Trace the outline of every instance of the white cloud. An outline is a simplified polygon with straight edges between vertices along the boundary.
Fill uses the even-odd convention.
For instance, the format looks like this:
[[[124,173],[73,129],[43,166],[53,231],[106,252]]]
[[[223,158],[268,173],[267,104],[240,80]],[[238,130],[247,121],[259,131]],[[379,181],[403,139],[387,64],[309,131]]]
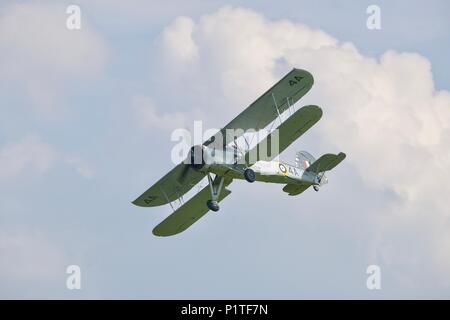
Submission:
[[[170,113],[160,113],[154,105],[150,98],[145,96],[136,96],[132,98],[132,106],[134,109],[137,120],[141,127],[146,130],[151,130],[156,129],[160,130],[169,131],[179,128],[184,128],[188,123],[187,119],[185,114],[180,112]]]
[[[18,293],[21,298],[27,295],[27,287],[34,291],[34,284],[44,284],[47,286],[54,285],[56,281],[60,281],[64,287],[65,266],[64,262],[65,258],[63,251],[54,244],[46,237],[39,232],[30,230],[23,232],[0,230],[0,270],[0,281],[2,285],[0,289],[0,295],[7,298]],[[14,292],[18,288],[22,288],[21,292]],[[7,291],[9,287],[13,288],[13,292]]]
[[[107,58],[107,49],[102,39],[89,24],[86,17],[82,11],[82,29],[70,31],[66,27],[66,6],[61,4],[57,5],[30,3],[17,3],[4,7],[0,13],[0,68],[3,72],[0,76],[0,82],[11,86],[16,90],[27,93],[33,103],[42,114],[49,115],[61,106],[57,103],[60,82],[67,79],[88,79],[96,76],[102,72]]]
[[[164,30],[162,37],[162,43],[164,50],[170,54],[168,58],[172,61],[176,61],[179,63],[188,63],[194,61],[198,56],[198,49],[192,37],[194,29],[194,24],[193,20],[187,17],[178,17],[173,23]]]
[[[0,180],[13,178],[25,172],[29,172],[38,174],[42,174],[48,171],[53,166],[56,161],[57,155],[56,151],[49,145],[42,141],[37,136],[30,136],[16,143],[11,143],[4,146],[0,151]]]
[[[193,86],[200,84],[208,87],[211,95],[203,99],[214,101],[226,98],[239,108],[229,112],[237,112],[263,92],[292,67],[307,69],[315,76],[315,86],[304,101],[320,104],[324,111],[324,119],[315,130],[320,130],[322,143],[330,148],[345,151],[348,155],[346,162],[352,165],[369,187],[389,191],[396,195],[396,199],[386,203],[372,227],[374,254],[387,265],[397,266],[410,278],[434,278],[432,283],[450,284],[450,277],[447,271],[450,267],[450,212],[447,207],[446,197],[450,192],[447,182],[450,178],[450,92],[437,91],[434,86],[430,62],[424,57],[416,53],[386,52],[378,59],[363,56],[352,43],[343,43],[321,31],[285,20],[272,22],[254,11],[238,8],[225,7],[212,14],[203,16],[193,26],[189,23],[189,32],[179,27],[180,19],[167,28],[171,33],[163,33],[164,39],[172,45],[162,47],[163,54],[189,66],[189,74],[182,74],[183,68],[177,69]],[[176,55],[185,50],[185,41],[176,42],[172,39],[189,39],[189,48],[196,48],[196,59],[185,59]],[[211,113],[221,111],[213,105]]]
[[[71,166],[74,167],[78,174],[79,174],[84,178],[89,179],[94,177],[95,173],[94,169],[87,163],[81,158],[76,156],[67,156],[65,160],[66,163]]]
[[[13,179],[21,175],[28,174],[43,175],[59,163],[64,163],[73,168],[84,178],[91,178],[95,175],[93,168],[81,158],[77,156],[67,156],[57,150],[52,146],[45,142],[38,135],[29,135],[21,140],[9,143],[0,148],[0,181]]]
[[[22,79],[31,72],[37,75],[46,76],[50,73],[56,75],[70,75],[77,76],[96,73],[103,68],[106,56],[106,49],[102,40],[89,25],[84,15],[82,17],[82,30],[67,30],[66,25],[66,20],[68,16],[65,5],[51,6],[26,3],[12,5],[3,9],[0,18],[0,42],[3,74],[7,74]]]

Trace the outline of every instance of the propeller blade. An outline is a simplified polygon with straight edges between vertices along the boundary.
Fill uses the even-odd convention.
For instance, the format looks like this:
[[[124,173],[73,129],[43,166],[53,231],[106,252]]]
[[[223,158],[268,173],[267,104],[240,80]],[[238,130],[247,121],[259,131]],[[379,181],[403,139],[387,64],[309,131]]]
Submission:
[[[189,172],[189,171],[193,169],[191,168],[190,164],[184,164],[184,167],[179,176],[178,179],[177,179],[180,184],[184,184],[184,183]]]

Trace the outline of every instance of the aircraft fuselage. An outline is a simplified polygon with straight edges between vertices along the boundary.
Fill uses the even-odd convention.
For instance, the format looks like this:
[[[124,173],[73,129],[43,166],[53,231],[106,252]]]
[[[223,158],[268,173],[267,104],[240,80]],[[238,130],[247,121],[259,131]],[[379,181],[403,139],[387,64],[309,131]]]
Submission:
[[[318,184],[316,181],[316,175],[295,166],[279,161],[258,161],[248,168],[252,169],[256,175],[256,181],[276,183],[284,184],[303,183]],[[232,179],[245,179],[243,173],[247,166],[240,164],[223,164],[213,163],[201,169],[204,173],[209,172]]]
[[[257,161],[252,165],[249,166],[243,162],[244,156],[237,148],[231,147],[213,149],[205,146],[195,146],[191,152],[191,162],[197,170],[206,174],[209,172],[226,178],[239,179],[245,179],[243,172],[247,169],[253,170],[256,176],[256,181],[286,184],[307,183],[314,185],[321,184],[317,179],[317,175],[301,168],[281,161]]]

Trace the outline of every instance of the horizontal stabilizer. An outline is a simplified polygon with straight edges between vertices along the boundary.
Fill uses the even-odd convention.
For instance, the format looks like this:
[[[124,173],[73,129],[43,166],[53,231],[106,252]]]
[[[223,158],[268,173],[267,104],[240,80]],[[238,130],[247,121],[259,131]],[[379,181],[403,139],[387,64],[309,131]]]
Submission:
[[[200,192],[190,199],[173,213],[169,216],[153,229],[153,234],[157,236],[171,236],[182,232],[188,228],[207,213],[209,209],[205,203],[211,198],[210,186],[208,185],[200,191]],[[229,195],[232,192],[224,187],[221,192],[218,200],[219,202]],[[225,182],[224,186],[228,185],[231,182]]]
[[[306,184],[287,184],[283,189],[283,191],[287,193],[291,196],[294,196],[299,194],[303,192],[311,186],[311,184]]]
[[[327,154],[323,155],[305,170],[308,172],[317,173],[328,171],[332,169],[345,159],[346,155],[346,154],[341,152],[337,155],[333,154]]]

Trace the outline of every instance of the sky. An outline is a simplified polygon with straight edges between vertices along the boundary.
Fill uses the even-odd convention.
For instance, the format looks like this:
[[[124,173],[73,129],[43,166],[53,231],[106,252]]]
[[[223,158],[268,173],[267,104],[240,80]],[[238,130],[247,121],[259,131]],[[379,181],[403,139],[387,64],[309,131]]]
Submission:
[[[277,1],[146,1],[66,0],[60,1],[1,1],[0,14],[0,298],[123,299],[383,299],[450,298],[450,214],[448,207],[450,168],[450,77],[447,58],[450,54],[450,4],[446,1]],[[296,106],[315,104],[323,108],[323,119],[282,154],[280,159],[293,164],[296,151],[305,150],[315,154],[346,152],[346,160],[327,175],[330,182],[317,193],[311,189],[293,198],[282,192],[282,185],[235,181],[229,188],[233,193],[221,203],[221,211],[208,214],[181,235],[165,238],[152,236],[151,229],[172,212],[169,206],[142,209],[130,203],[173,167],[171,133],[178,128],[192,129],[195,120],[201,120],[205,128],[221,128],[294,67],[307,70],[314,75],[314,87]],[[373,4],[380,8],[381,30],[368,30],[366,9]],[[69,30],[66,25],[69,5],[77,5],[81,11],[81,29]],[[367,289],[367,267],[376,264],[381,273],[381,289]],[[67,267],[79,265],[81,289],[69,290]]]

